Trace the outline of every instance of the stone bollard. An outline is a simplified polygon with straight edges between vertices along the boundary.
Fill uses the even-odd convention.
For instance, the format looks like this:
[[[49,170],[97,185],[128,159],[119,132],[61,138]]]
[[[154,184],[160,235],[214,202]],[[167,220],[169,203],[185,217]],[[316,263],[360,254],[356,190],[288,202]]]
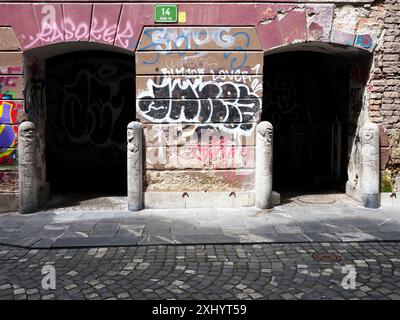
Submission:
[[[266,121],[262,121],[257,125],[256,130],[256,190],[255,199],[256,207],[264,209],[273,207],[272,196],[272,182],[273,148],[273,128],[272,124]]]
[[[377,209],[380,205],[380,167],[379,132],[379,128],[377,124],[369,123],[362,128],[362,136],[361,140],[362,144],[361,155],[362,155],[361,184],[361,200],[364,207]]]
[[[137,211],[143,209],[143,173],[142,140],[142,127],[140,123],[136,122],[129,122],[127,129],[127,166],[128,200],[128,211]]]
[[[19,209],[20,213],[28,213],[36,211],[38,206],[37,193],[37,181],[35,173],[36,167],[36,155],[37,149],[36,128],[35,124],[29,121],[24,121],[19,125],[18,134],[18,149],[19,187]]]

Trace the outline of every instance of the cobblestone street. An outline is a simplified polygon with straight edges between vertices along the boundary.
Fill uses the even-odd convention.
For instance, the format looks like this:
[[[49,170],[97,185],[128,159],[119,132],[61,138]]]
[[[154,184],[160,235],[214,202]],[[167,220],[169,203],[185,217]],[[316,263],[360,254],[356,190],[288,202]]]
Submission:
[[[170,245],[76,249],[31,250],[4,246],[0,247],[0,299],[396,299],[400,299],[400,244],[393,242],[373,242],[351,243],[259,244],[174,246]],[[56,290],[42,288],[42,267],[48,264],[54,265],[56,273]],[[356,289],[344,289],[341,284],[349,266],[354,267],[356,272]],[[318,262],[315,258],[316,253],[330,253],[339,255],[340,261],[332,262]]]

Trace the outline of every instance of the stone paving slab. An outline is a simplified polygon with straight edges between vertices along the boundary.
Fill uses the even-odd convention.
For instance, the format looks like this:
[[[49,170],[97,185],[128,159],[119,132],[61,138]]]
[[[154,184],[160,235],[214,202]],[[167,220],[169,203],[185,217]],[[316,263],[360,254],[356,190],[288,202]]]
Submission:
[[[61,244],[72,246],[66,249],[41,250],[0,246],[0,300],[25,300],[115,299],[156,300],[174,299],[181,300],[190,299],[214,301],[224,299],[244,300],[255,299],[305,300],[314,299],[400,300],[400,244],[396,242],[297,243],[285,244],[281,243],[257,244],[226,244],[131,246],[127,247],[122,239],[112,239],[100,238],[103,243],[122,243],[122,247],[77,248],[65,238]],[[56,273],[55,289],[43,289],[43,269],[44,265],[52,265]],[[320,261],[315,259],[315,253],[324,254],[335,254],[340,259],[333,261]],[[349,267],[353,269],[353,276],[349,279]],[[45,238],[36,245],[48,244]],[[194,242],[204,240],[193,237]],[[129,243],[130,239],[124,239]]]
[[[0,244],[36,248],[96,247],[104,246],[175,244],[234,243],[346,242],[363,241],[400,241],[400,208],[365,209],[354,202],[341,202],[332,204],[309,204],[289,203],[277,206],[273,209],[263,210],[252,207],[240,208],[184,209],[148,209],[137,212],[99,210],[95,211],[58,211],[47,211],[23,215],[16,213],[0,214]]]

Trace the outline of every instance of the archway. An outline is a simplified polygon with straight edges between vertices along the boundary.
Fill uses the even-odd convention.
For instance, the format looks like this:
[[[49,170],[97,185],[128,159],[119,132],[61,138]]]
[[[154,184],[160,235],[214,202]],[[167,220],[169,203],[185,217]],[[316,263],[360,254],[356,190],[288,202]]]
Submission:
[[[86,51],[57,56],[46,61],[47,103],[46,124],[46,152],[47,178],[51,185],[53,190],[65,192],[77,191],[81,192],[101,192],[126,194],[126,125],[134,119],[134,103],[135,99],[134,80],[134,65],[131,58],[120,54],[101,51]]]
[[[360,53],[357,49],[345,50],[339,47],[331,48],[327,45],[318,46],[303,44],[280,49],[266,56],[264,62],[264,92],[262,120],[270,121],[274,128],[274,152],[273,189],[286,196],[335,192],[344,193],[359,175],[358,146],[358,132],[366,116],[363,106],[364,91],[370,66],[370,55]]]
[[[43,47],[27,52],[25,56],[26,82],[25,106],[27,117],[36,124],[38,143],[38,164],[37,169],[38,203],[39,207],[51,198],[44,208],[62,207],[77,204],[83,200],[93,200],[96,208],[99,197],[126,196],[126,128],[128,123],[135,120],[135,64],[133,53],[127,53],[121,49],[99,44],[73,43],[68,46],[58,45]]]

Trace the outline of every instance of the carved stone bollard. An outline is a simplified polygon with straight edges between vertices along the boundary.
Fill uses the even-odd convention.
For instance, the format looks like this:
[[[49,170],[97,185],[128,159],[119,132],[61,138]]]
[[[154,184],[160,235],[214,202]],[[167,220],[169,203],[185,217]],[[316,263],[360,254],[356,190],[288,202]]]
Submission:
[[[142,127],[140,123],[136,122],[132,122],[128,124],[127,131],[127,166],[128,199],[128,211],[137,211],[143,209],[143,173],[142,140]]]
[[[272,124],[266,121],[263,121],[258,124],[256,128],[256,186],[255,201],[256,207],[264,209],[273,207],[272,196],[272,182],[273,148],[273,128]]]
[[[35,173],[36,167],[37,138],[36,137],[36,127],[34,123],[28,121],[24,121],[19,125],[18,136],[18,150],[19,154],[18,158],[19,178],[19,211],[22,213],[28,213],[36,211],[38,206],[37,193],[37,181]]]
[[[362,205],[368,208],[379,208],[380,204],[380,164],[379,135],[379,128],[377,124],[369,123],[363,127],[361,132],[362,136],[361,140],[362,144],[362,156],[361,189],[362,193],[361,197]]]

